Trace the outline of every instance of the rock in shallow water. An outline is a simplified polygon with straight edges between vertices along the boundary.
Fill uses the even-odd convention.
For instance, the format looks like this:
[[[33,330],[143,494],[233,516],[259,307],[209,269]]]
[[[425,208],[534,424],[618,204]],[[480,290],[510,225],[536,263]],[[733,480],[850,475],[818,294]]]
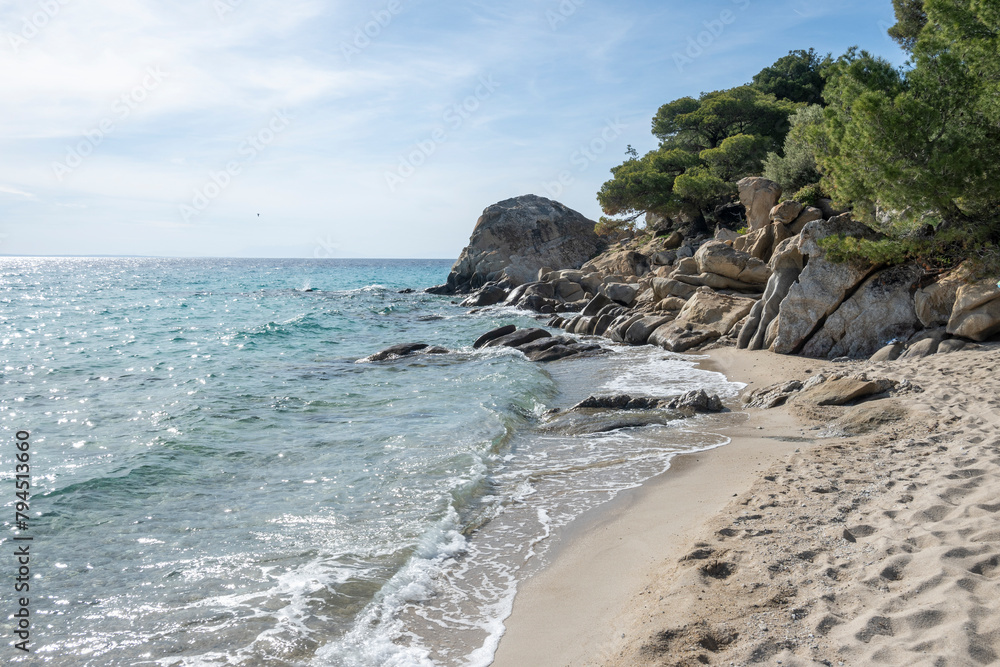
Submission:
[[[581,409],[645,410],[664,408],[689,413],[698,413],[719,412],[724,410],[721,400],[717,395],[710,395],[703,389],[691,391],[681,395],[665,399],[624,394],[604,396],[591,396],[573,407],[574,410]]]
[[[429,347],[427,343],[406,343],[392,346],[363,359],[364,362],[373,362],[389,360],[406,356]]]
[[[473,344],[474,349],[479,349],[491,341],[510,334],[516,331],[516,325],[506,325],[485,333],[476,340]]]
[[[516,348],[539,339],[549,337],[552,335],[543,329],[534,328],[518,330],[513,332],[496,338],[486,343],[483,347],[512,347]]]

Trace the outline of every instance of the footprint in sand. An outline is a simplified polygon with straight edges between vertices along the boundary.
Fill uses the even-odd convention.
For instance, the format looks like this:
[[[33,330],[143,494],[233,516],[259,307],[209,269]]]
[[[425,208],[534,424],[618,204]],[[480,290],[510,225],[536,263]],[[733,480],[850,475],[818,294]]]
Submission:
[[[903,573],[904,569],[912,559],[908,556],[898,558],[889,563],[880,573],[880,577],[889,581],[901,581],[903,578]]]
[[[979,575],[989,579],[993,579],[998,567],[1000,567],[1000,556],[994,555],[972,566],[969,570],[971,573]]]

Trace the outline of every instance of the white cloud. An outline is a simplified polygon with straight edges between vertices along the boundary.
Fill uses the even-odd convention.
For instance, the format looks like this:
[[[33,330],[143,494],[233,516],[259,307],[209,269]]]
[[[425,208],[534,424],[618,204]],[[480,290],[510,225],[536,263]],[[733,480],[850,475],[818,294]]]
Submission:
[[[0,193],[18,196],[23,197],[29,199],[36,199],[35,195],[9,186],[0,185]]]

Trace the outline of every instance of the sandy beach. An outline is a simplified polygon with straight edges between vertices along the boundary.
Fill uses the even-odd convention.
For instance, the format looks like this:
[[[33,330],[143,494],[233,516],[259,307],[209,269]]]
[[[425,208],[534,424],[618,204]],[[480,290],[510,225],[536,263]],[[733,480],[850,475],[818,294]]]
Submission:
[[[811,405],[793,400],[780,408],[739,410],[718,416],[713,426],[733,440],[728,446],[677,458],[669,472],[580,520],[563,537],[550,566],[522,585],[495,660],[495,666],[520,665],[976,665],[994,663],[1000,653],[1000,617],[998,613],[1000,457],[995,429],[1000,420],[999,346],[987,345],[976,350],[879,363],[863,361],[840,363],[724,349],[712,351],[704,364],[754,388],[826,372],[863,371],[870,376],[909,381],[918,389],[862,404],[862,408]]]

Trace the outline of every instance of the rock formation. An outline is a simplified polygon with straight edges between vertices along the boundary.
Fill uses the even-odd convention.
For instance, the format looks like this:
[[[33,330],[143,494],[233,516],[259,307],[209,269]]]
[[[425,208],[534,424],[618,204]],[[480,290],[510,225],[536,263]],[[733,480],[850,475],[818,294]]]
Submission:
[[[767,226],[770,222],[770,213],[777,204],[782,192],[781,188],[777,183],[761,177],[749,177],[741,180],[737,183],[741,203],[745,206],[747,219],[750,231],[755,231]]]
[[[558,203],[531,196],[502,202],[486,210],[443,291],[483,287],[462,305],[477,308],[500,304],[553,315],[547,324],[567,331],[567,336],[552,336],[541,330],[500,330],[484,335],[476,346],[511,345],[534,360],[547,361],[592,351],[597,344],[581,342],[572,336],[600,336],[623,345],[656,345],[674,353],[718,344],[831,359],[869,357],[878,362],[953,352],[1000,334],[1000,290],[992,280],[971,283],[964,268],[940,276],[912,263],[893,267],[834,262],[827,258],[821,240],[835,235],[875,240],[879,235],[847,214],[834,214],[829,201],[816,208],[792,201],[779,202],[780,187],[760,178],[740,181],[741,204],[730,204],[734,216],[746,214],[751,231],[741,235],[722,225],[714,233],[680,233],[669,219],[650,215],[651,228],[623,240],[594,258],[598,245],[588,222]],[[544,242],[515,242],[510,234],[542,237]],[[582,245],[567,237],[582,234]],[[573,256],[573,261],[562,261],[563,251]],[[549,231],[525,231],[535,225]]]
[[[506,281],[511,287],[534,281],[542,267],[577,268],[605,248],[605,242],[593,232],[595,223],[560,203],[534,195],[526,195],[500,202],[486,208],[476,224],[468,244],[453,267],[446,284],[432,289],[433,293],[452,294],[472,291],[488,283]]]

